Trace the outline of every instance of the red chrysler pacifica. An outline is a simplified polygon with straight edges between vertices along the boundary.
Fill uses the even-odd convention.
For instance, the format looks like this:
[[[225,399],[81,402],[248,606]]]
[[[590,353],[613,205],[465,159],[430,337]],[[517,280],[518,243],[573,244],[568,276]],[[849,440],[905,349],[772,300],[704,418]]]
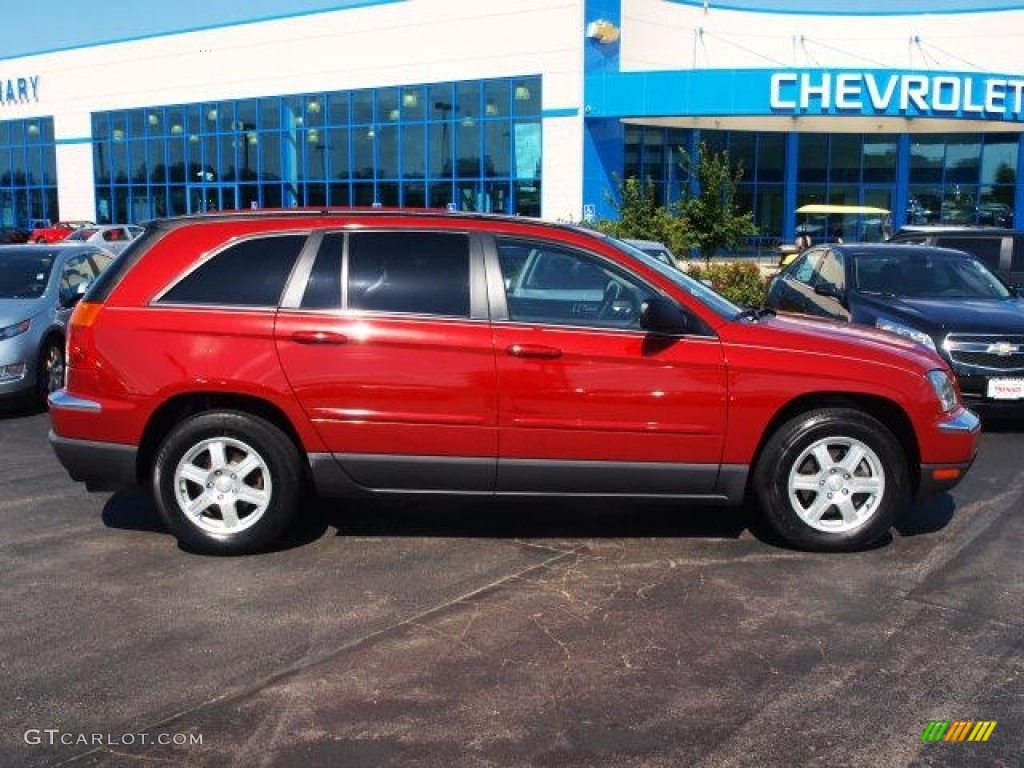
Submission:
[[[321,211],[296,210],[213,214],[156,221],[91,287],[69,322],[67,386],[50,397],[53,447],[72,477],[96,491],[147,484],[168,527],[188,548],[215,553],[252,552],[272,545],[302,510],[304,490],[339,497],[370,493],[641,497],[739,504],[750,495],[779,536],[800,549],[835,550],[860,548],[886,534],[901,507],[957,484],[975,456],[980,421],[963,406],[949,368],[935,353],[893,334],[740,308],[682,272],[617,240],[582,229],[520,218],[405,211]]]

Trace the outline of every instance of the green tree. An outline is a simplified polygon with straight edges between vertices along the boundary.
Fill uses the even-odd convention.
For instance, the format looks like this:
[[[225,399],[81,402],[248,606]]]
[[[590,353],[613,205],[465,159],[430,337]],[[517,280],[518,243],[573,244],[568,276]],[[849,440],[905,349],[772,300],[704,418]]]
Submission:
[[[693,246],[698,248],[707,265],[718,251],[738,248],[747,237],[757,234],[752,212],[739,213],[736,204],[736,188],[743,175],[742,163],[732,165],[727,151],[710,152],[705,143],[701,142],[692,156],[680,147],[683,176],[695,179],[698,189],[683,196],[677,207],[684,222]]]
[[[649,183],[643,183],[633,176],[618,184],[616,193],[608,193],[608,201],[617,214],[616,218],[599,220],[591,224],[592,228],[618,238],[632,238],[663,242],[675,255],[683,255],[692,245],[685,223],[674,209],[669,209],[658,204],[654,186]]]

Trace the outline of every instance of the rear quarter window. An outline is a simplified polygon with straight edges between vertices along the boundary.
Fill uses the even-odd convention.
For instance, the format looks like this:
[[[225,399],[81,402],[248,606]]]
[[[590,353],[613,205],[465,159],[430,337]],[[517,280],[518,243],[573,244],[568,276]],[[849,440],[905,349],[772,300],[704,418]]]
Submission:
[[[163,294],[157,303],[273,307],[277,306],[295,262],[307,239],[305,233],[256,237],[236,243],[217,253],[194,269]]]

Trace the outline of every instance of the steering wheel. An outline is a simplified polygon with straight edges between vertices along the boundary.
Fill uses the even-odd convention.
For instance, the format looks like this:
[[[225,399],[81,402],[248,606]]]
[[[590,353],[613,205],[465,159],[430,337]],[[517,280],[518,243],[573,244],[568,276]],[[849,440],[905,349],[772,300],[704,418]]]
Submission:
[[[597,317],[603,320],[623,321],[625,325],[636,316],[636,308],[634,299],[632,295],[621,282],[611,279],[606,285]]]

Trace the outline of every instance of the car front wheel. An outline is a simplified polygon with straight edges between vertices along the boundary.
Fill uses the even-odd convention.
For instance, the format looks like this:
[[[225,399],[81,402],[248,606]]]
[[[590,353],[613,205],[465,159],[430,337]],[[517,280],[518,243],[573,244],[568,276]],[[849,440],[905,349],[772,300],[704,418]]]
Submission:
[[[766,444],[754,473],[754,488],[766,519],[775,531],[789,543],[802,549],[825,551],[856,550],[872,543],[888,533],[899,510],[909,502],[909,485],[907,463],[899,441],[881,422],[866,413],[846,408],[828,408],[801,414],[782,425]]]
[[[297,513],[303,494],[303,474],[298,449],[282,431],[264,419],[240,411],[205,412],[191,417],[173,429],[163,442],[156,456],[153,475],[153,490],[159,511],[170,529],[184,546],[196,551],[213,554],[247,554],[265,549],[279,538]]]

